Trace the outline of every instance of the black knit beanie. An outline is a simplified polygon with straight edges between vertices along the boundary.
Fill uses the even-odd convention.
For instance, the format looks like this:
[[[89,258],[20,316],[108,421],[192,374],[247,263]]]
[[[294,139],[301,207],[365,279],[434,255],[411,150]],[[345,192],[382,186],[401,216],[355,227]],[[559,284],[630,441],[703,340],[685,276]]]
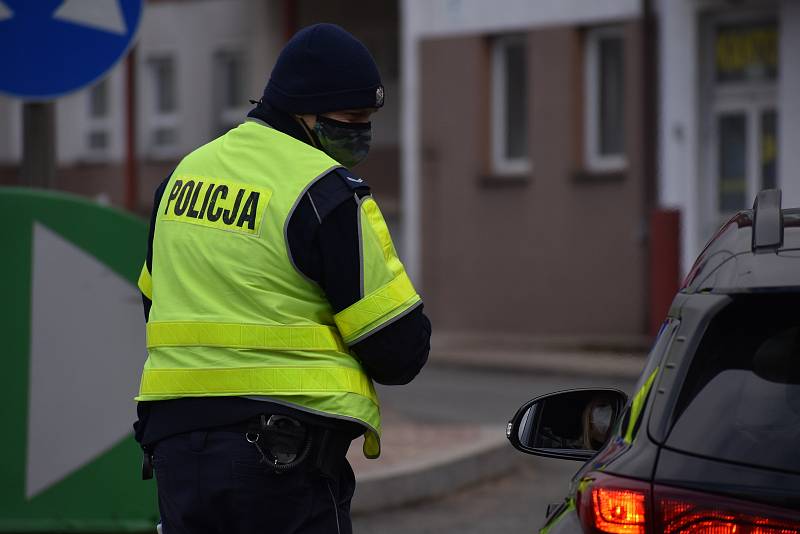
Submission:
[[[292,37],[280,53],[264,92],[264,100],[278,109],[294,114],[311,113],[321,113],[346,109],[379,108],[383,106],[384,91],[376,63],[364,44],[342,28],[332,24],[322,23],[303,28]]]

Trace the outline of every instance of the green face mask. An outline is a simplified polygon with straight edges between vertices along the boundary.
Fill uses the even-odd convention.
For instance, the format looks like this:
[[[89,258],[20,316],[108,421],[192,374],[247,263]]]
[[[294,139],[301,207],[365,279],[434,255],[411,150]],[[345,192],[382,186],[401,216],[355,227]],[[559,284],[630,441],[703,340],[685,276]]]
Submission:
[[[371,123],[351,123],[338,121],[324,116],[317,116],[317,121],[313,130],[320,144],[320,148],[327,154],[346,167],[350,168],[364,160],[369,152],[371,140]]]

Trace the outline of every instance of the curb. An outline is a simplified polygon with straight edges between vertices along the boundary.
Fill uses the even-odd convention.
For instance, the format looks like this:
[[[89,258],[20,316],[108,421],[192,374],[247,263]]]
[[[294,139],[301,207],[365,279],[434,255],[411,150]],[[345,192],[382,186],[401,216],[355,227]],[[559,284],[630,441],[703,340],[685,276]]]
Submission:
[[[480,439],[457,448],[450,444],[439,454],[422,460],[410,462],[378,472],[356,476],[356,490],[351,506],[352,514],[363,514],[402,506],[451,494],[462,488],[506,473],[528,458],[511,447],[501,427],[482,427]]]

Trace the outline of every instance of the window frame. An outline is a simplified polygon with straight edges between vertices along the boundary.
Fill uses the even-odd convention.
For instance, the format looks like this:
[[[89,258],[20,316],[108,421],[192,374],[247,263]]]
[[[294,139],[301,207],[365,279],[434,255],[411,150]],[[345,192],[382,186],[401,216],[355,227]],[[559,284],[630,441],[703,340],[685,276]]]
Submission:
[[[179,82],[179,67],[176,53],[164,51],[149,54],[145,61],[146,81],[146,88],[148,124],[146,135],[146,141],[147,153],[152,157],[159,159],[169,159],[179,155],[179,105],[180,99]],[[159,83],[155,67],[156,62],[166,60],[170,62],[172,67],[174,107],[166,112],[159,110]],[[157,145],[154,140],[157,130],[173,130],[173,141],[167,145]]]
[[[600,74],[600,41],[610,37],[618,38],[622,40],[623,59],[623,92],[625,85],[625,80],[627,71],[625,58],[626,42],[625,30],[623,26],[604,26],[588,29],[585,34],[584,45],[584,157],[586,169],[595,172],[618,172],[627,169],[628,162],[625,143],[622,152],[618,154],[605,155],[600,152],[601,142],[599,129],[600,123],[600,90],[599,86]],[[625,111],[623,107],[623,139],[626,137],[625,118]],[[623,94],[623,106],[625,100]]]
[[[82,141],[83,145],[83,158],[90,162],[103,162],[111,159],[112,145],[112,113],[114,97],[114,86],[112,75],[108,75],[87,89],[85,99],[85,124]],[[105,93],[105,108],[101,115],[93,115],[93,100],[95,92],[103,85]],[[105,134],[106,142],[105,147],[91,147],[90,136],[95,133]]]
[[[226,97],[228,89],[227,85],[227,76],[214,75],[212,80],[213,88],[212,119],[213,137],[220,135],[241,122],[248,112],[248,100],[243,96],[247,94],[248,76],[248,55],[243,47],[233,46],[226,46],[215,49],[212,54],[213,73],[218,73],[221,66],[220,62],[233,57],[239,65],[238,81],[243,98],[239,106],[229,106]]]
[[[732,212],[722,210],[720,204],[719,172],[720,168],[718,119],[721,114],[740,112],[746,115],[746,154],[745,199],[752,199],[763,186],[762,149],[762,114],[773,109],[777,115],[775,138],[778,158],[782,147],[780,136],[780,122],[781,118],[779,101],[780,55],[778,61],[777,79],[760,78],[721,82],[717,80],[716,52],[718,32],[720,28],[750,24],[756,26],[774,23],[780,40],[781,27],[774,9],[768,7],[749,9],[738,13],[711,14],[701,20],[699,46],[699,59],[700,77],[698,127],[701,153],[699,187],[699,204],[701,215],[698,232],[703,239],[713,234]],[[776,187],[780,188],[785,181],[776,167]],[[748,202],[740,208],[750,207]]]
[[[507,158],[506,131],[508,126],[506,116],[507,103],[506,99],[507,75],[506,49],[511,45],[522,45],[525,52],[525,70],[523,74],[526,80],[526,101],[530,101],[530,94],[528,65],[527,40],[525,34],[510,34],[494,37],[491,42],[491,169],[495,175],[516,177],[533,172],[533,163],[529,148],[530,144],[530,128],[528,122],[527,106],[524,120],[526,136],[526,156],[519,158]]]

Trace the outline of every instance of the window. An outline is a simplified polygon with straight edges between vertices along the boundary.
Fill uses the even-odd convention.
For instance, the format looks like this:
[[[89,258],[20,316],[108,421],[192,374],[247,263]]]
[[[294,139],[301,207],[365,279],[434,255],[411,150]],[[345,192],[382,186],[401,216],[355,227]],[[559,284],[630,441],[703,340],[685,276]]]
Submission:
[[[673,417],[674,425],[668,436],[666,445],[677,450],[725,461],[752,465],[785,472],[800,473],[800,456],[796,453],[800,430],[800,326],[796,311],[796,295],[739,295],[712,320],[697,350],[683,385]]]
[[[246,113],[248,100],[245,94],[245,62],[242,54],[234,51],[218,51],[214,56],[214,69],[213,73],[215,88],[215,103],[213,107],[215,113],[214,121],[217,135],[221,135],[242,121]]]
[[[150,57],[147,63],[147,69],[149,81],[149,124],[148,151],[156,157],[167,157],[174,156],[177,148],[177,93],[176,70],[174,58],[170,56]]]
[[[108,114],[109,105],[108,102],[108,80],[103,80],[90,89],[89,96],[89,114],[91,118],[105,118]]]
[[[175,73],[174,60],[170,57],[150,59],[150,70],[151,68],[154,83],[155,107],[157,112],[163,114],[173,113],[176,109],[175,86]]]
[[[87,111],[86,130],[84,136],[85,153],[88,159],[102,160],[107,158],[110,147],[110,81],[106,78],[89,89],[87,97]]]
[[[521,36],[506,36],[495,39],[493,43],[492,58],[492,161],[493,171],[499,174],[523,174],[531,171],[531,163],[528,151],[528,79],[527,58],[525,39]]]
[[[742,113],[726,113],[718,116],[718,120],[719,182],[719,208],[722,213],[730,214],[746,206],[747,202],[747,144],[746,115]]]
[[[642,424],[642,417],[648,400],[651,396],[649,394],[655,383],[665,356],[671,345],[680,324],[678,320],[669,317],[662,325],[655,342],[649,354],[643,370],[633,390],[634,396],[631,400],[627,414],[623,418],[620,427],[622,438],[632,442]],[[641,395],[640,407],[637,412],[633,414],[633,405],[637,395]]]
[[[615,171],[623,169],[626,165],[625,148],[625,97],[624,40],[622,28],[598,28],[589,31],[586,36],[585,47],[585,158],[588,169],[594,171]]]

